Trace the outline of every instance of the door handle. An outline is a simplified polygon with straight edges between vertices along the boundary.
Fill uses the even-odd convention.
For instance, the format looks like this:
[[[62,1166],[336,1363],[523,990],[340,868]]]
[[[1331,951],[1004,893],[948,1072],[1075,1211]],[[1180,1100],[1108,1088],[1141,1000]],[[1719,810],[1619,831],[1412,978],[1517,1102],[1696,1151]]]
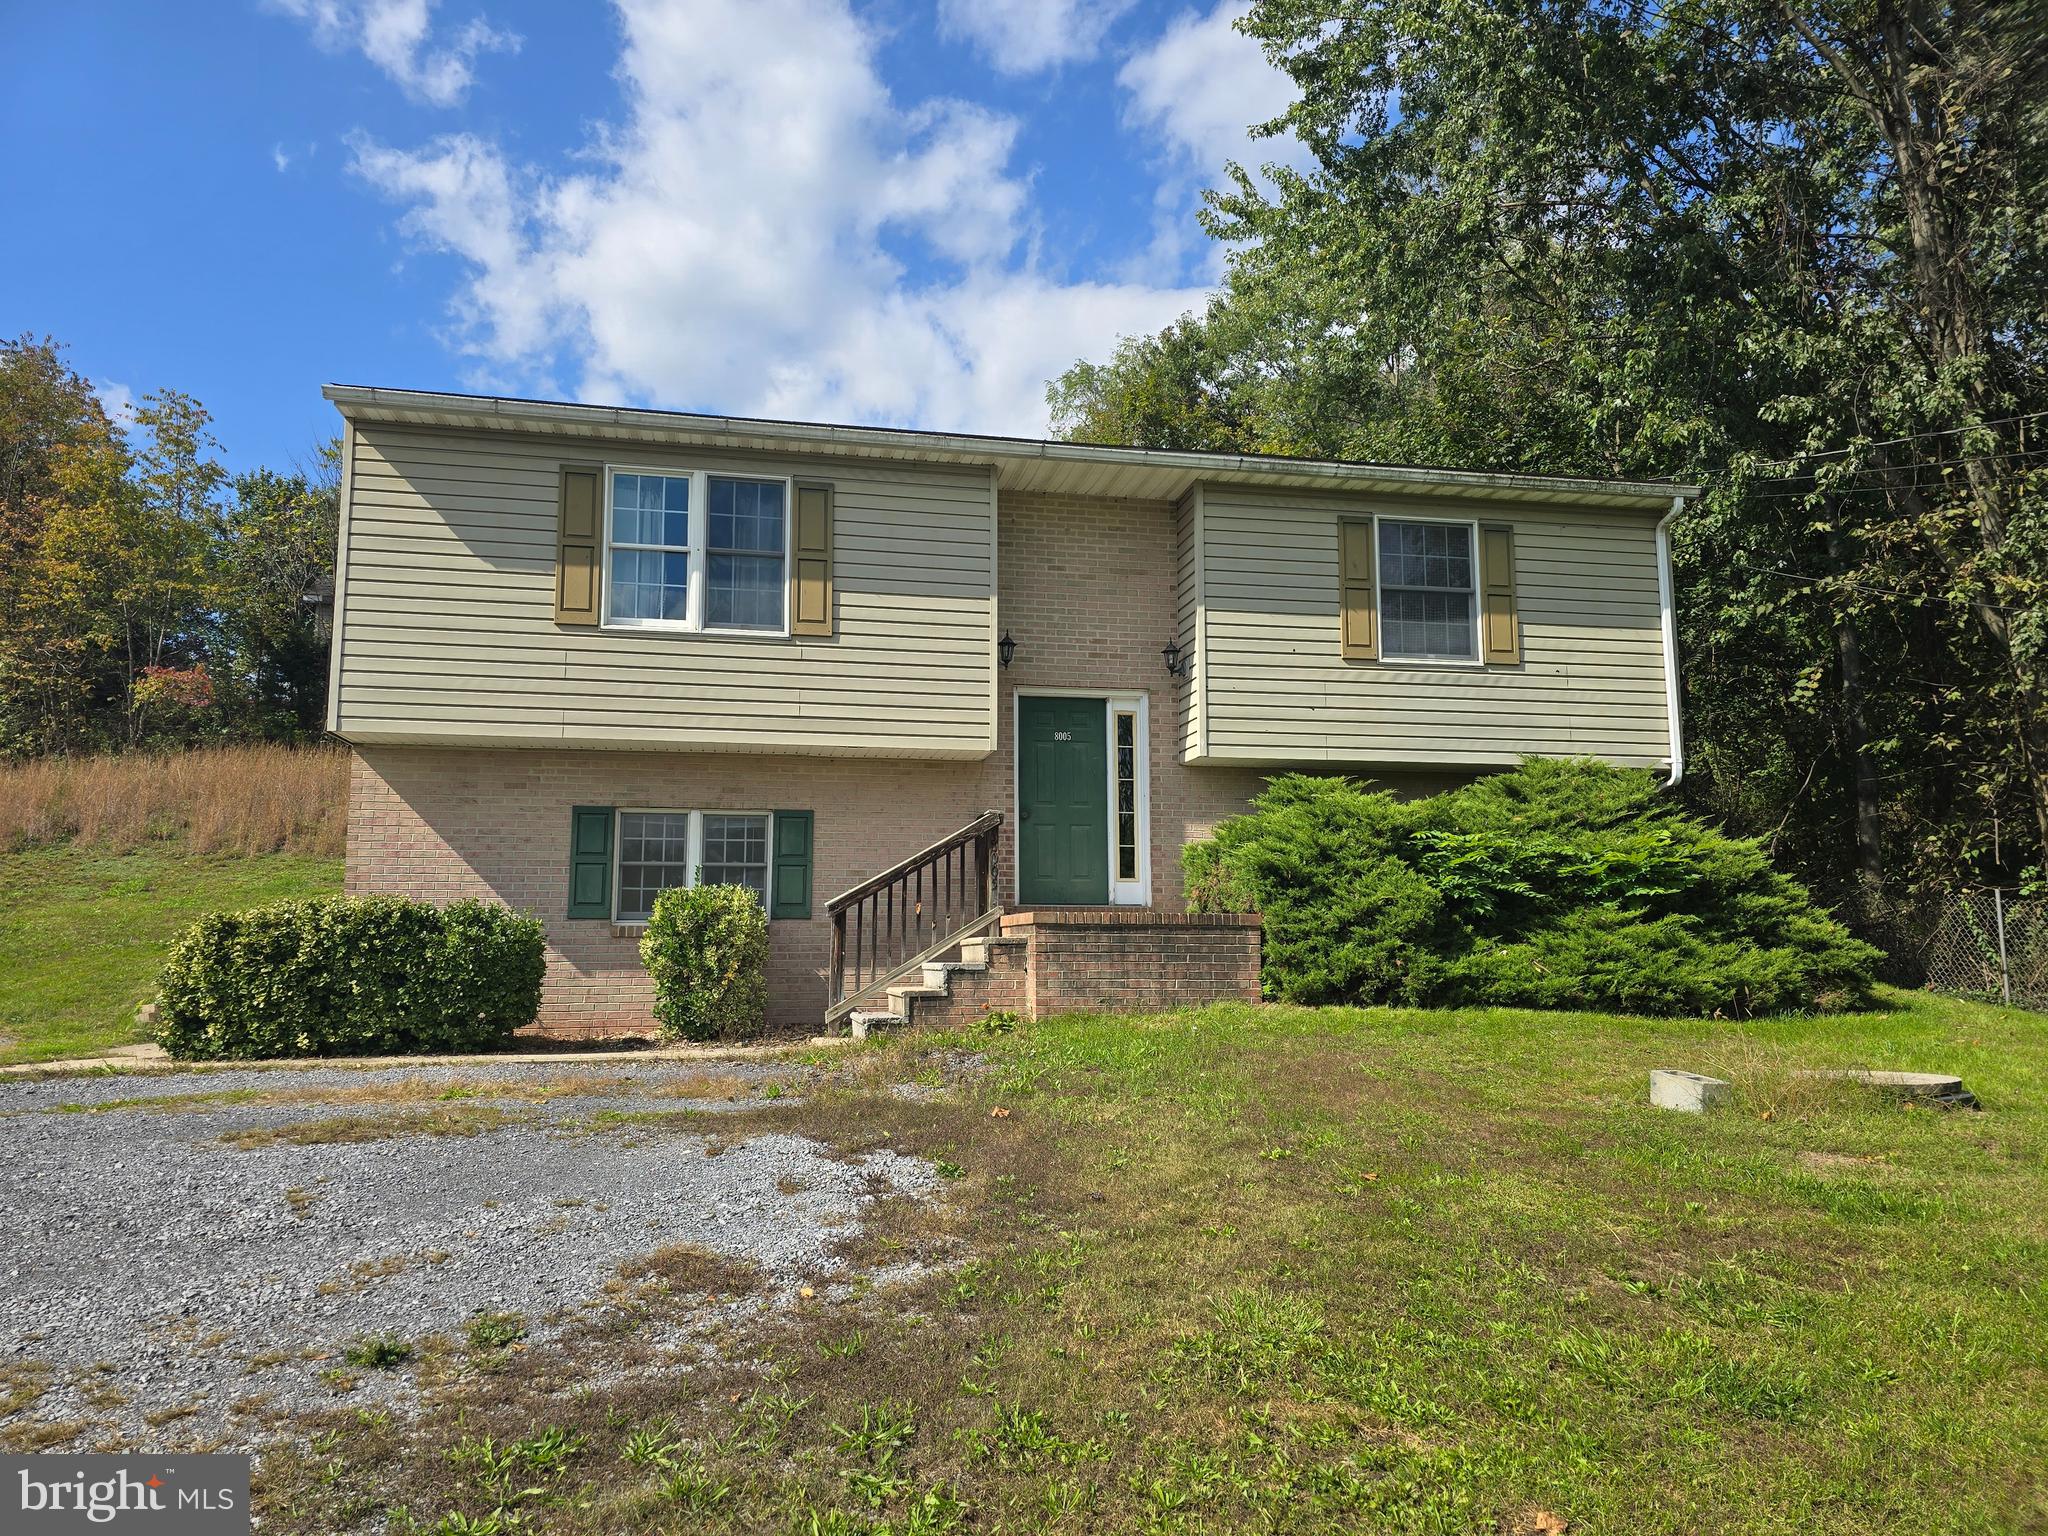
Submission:
[[[1028,821],[1030,818],[1030,813],[1028,809],[1020,809],[1019,816],[1020,821]]]

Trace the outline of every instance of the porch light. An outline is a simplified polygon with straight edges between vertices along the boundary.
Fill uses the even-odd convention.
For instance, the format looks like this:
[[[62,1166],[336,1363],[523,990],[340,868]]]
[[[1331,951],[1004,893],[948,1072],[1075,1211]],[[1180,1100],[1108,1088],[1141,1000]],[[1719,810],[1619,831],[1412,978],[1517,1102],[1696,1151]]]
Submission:
[[[1011,664],[1016,650],[1016,642],[1005,628],[997,646],[1000,666],[1006,670]]]
[[[1170,677],[1179,678],[1187,675],[1190,660],[1183,656],[1182,649],[1176,639],[1170,639],[1162,651],[1167,671]]]

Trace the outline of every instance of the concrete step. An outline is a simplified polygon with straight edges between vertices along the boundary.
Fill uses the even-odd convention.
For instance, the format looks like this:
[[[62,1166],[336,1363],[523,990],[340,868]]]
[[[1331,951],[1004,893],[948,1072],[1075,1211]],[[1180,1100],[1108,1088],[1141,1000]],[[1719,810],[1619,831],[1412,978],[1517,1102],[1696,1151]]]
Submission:
[[[908,1021],[907,1014],[875,1009],[855,1010],[849,1017],[849,1035],[855,1039],[866,1039],[872,1027],[894,1027],[906,1025]]]
[[[930,961],[923,966],[923,984],[928,987],[948,988],[954,975],[960,973],[982,973],[989,969],[987,961]]]

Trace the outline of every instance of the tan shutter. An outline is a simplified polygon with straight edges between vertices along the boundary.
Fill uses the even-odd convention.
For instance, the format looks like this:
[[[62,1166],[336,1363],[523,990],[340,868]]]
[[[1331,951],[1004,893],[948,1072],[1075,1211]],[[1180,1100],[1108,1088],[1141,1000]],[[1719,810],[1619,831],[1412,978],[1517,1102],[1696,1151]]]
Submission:
[[[828,485],[799,483],[795,488],[796,510],[790,590],[790,633],[801,636],[830,636],[834,631],[833,553],[833,488]]]
[[[561,624],[598,624],[603,469],[595,466],[566,465],[561,469],[558,520],[556,623]]]
[[[1482,660],[1487,663],[1514,664],[1521,662],[1521,640],[1516,601],[1514,561],[1514,536],[1511,526],[1484,526],[1480,529],[1482,598],[1481,635]]]
[[[1374,573],[1373,523],[1369,520],[1339,520],[1341,654],[1344,659],[1375,659],[1379,654]]]

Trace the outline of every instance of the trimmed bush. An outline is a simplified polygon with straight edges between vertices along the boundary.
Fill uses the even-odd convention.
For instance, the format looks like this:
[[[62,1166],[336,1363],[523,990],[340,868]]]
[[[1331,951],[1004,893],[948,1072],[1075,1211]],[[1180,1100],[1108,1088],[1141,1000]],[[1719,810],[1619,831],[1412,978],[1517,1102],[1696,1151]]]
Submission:
[[[544,938],[540,920],[491,904],[460,900],[444,908],[400,898],[335,896],[283,902],[204,918],[175,943],[159,982],[160,1044],[179,1060],[475,1051],[497,1045],[537,1014],[544,966]]]
[[[765,1025],[768,922],[759,898],[748,888],[730,884],[667,889],[658,895],[640,945],[641,958],[655,985],[654,1013],[665,1038],[697,1041],[732,1040],[759,1034]]]
[[[1293,1002],[1528,1006],[1735,1017],[1866,1004],[1879,955],[1817,907],[1803,886],[1774,870],[1758,842],[1733,838],[1682,815],[1647,774],[1584,760],[1530,759],[1520,768],[1435,797],[1406,802],[1342,778],[1280,775],[1244,814],[1184,851],[1190,907],[1198,911],[1261,911],[1265,921],[1264,980],[1268,994]]]

